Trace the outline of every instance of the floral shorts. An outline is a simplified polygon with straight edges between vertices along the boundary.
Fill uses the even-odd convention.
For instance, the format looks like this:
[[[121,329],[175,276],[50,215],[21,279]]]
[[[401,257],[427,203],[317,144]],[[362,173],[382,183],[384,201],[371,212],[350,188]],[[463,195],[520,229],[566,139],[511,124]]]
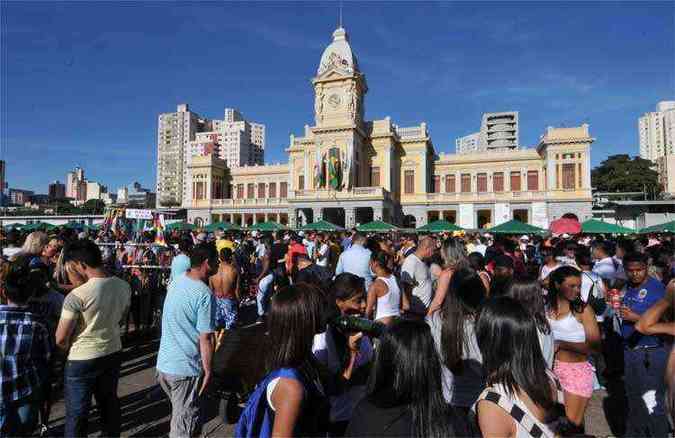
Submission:
[[[235,323],[237,319],[238,312],[237,303],[233,300],[226,298],[216,298],[216,327],[222,327],[228,330],[232,328]]]
[[[558,378],[563,389],[567,392],[586,398],[591,398],[593,390],[593,374],[595,370],[589,362],[583,362],[575,363],[563,362],[555,360],[553,371]]]

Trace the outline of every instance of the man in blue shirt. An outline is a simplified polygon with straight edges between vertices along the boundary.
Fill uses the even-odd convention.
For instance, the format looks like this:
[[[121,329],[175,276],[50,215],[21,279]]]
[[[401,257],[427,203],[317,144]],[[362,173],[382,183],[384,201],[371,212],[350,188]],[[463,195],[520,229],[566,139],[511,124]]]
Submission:
[[[668,436],[669,427],[665,411],[665,387],[663,383],[668,353],[661,339],[656,336],[642,335],[635,330],[635,324],[646,310],[665,296],[665,288],[662,283],[647,274],[647,257],[643,254],[634,252],[626,255],[623,259],[623,265],[627,278],[627,283],[620,314],[623,320],[622,331],[624,342],[625,383],[628,407],[626,436],[642,437],[651,436]]]
[[[335,272],[336,276],[344,272],[351,273],[365,279],[365,287],[367,291],[373,279],[373,274],[370,269],[370,263],[371,251],[365,248],[366,237],[359,233],[355,233],[352,237],[352,243],[350,247],[340,255]]]
[[[199,244],[192,249],[190,257],[191,269],[174,279],[169,285],[163,309],[161,338],[157,362],[158,382],[171,401],[172,413],[170,431],[170,438],[199,436],[202,425],[202,396],[211,379],[211,364],[214,348],[215,314],[216,308],[211,291],[205,282],[218,266],[215,246],[207,244]]]

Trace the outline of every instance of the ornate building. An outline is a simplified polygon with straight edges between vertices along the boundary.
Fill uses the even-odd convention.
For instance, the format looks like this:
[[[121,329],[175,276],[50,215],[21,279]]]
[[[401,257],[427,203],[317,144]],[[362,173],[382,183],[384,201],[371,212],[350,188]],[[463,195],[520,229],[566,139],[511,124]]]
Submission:
[[[188,215],[190,222],[201,224],[222,220],[245,225],[272,219],[293,226],[322,219],[348,227],[374,220],[380,219],[408,227],[417,227],[437,218],[445,218],[465,228],[480,228],[516,218],[546,228],[549,222],[569,212],[574,213],[582,220],[591,217],[590,144],[595,140],[589,136],[588,125],[571,128],[548,128],[536,148],[460,155],[437,153],[424,122],[412,127],[399,127],[388,118],[370,121],[365,120],[365,98],[368,88],[365,76],[360,70],[345,30],[339,27],[333,34],[333,41],[325,50],[312,83],[315,91],[313,126],[306,126],[301,137],[291,135],[288,148],[289,162],[283,165],[252,166],[228,169],[224,162],[212,156],[192,157],[192,200]]]

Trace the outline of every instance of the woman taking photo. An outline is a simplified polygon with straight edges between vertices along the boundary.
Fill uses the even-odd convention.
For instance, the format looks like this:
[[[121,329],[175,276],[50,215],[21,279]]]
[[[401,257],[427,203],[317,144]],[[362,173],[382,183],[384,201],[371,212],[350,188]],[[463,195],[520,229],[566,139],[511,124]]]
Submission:
[[[375,279],[369,287],[367,298],[366,315],[369,319],[373,319],[373,314],[375,321],[389,326],[400,314],[401,304],[401,292],[396,279],[391,270],[391,256],[387,253],[383,251],[375,251],[371,253],[370,268],[375,275]]]
[[[334,388],[327,389],[330,396],[330,436],[343,436],[355,406],[365,395],[369,366],[373,356],[373,349],[370,338],[362,333],[350,332],[330,323],[326,327],[325,332],[315,335],[312,350],[317,361],[323,365],[330,374]],[[337,276],[331,285],[329,300],[336,305],[338,316],[363,316],[366,306],[366,295],[364,291],[364,280],[360,277],[350,273],[342,273]]]
[[[465,412],[473,405],[484,386],[485,378],[482,363],[482,357],[477,344],[475,332],[475,321],[486,295],[486,291],[480,278],[473,269],[465,268],[457,271],[452,276],[444,302],[440,311],[434,313],[427,317],[427,322],[430,327],[433,338],[442,363],[442,373],[443,393],[446,403]]]
[[[453,428],[456,418],[448,409],[443,399],[440,377],[440,364],[428,326],[421,321],[399,320],[392,325],[380,339],[368,385],[366,397],[357,405],[346,432],[346,436],[355,437],[449,437],[461,432]]]
[[[319,289],[306,283],[299,283],[281,290],[271,299],[271,308],[268,319],[268,335],[269,355],[267,368],[269,373],[261,382],[250,397],[235,429],[235,436],[240,437],[264,436],[285,437],[310,436],[325,435],[328,428],[328,403],[322,386],[312,350],[312,345],[315,334],[325,329],[322,325],[322,312],[325,307],[325,301]]]
[[[555,349],[553,335],[547,318],[542,288],[537,281],[533,280],[531,281],[517,281],[511,284],[507,292],[506,296],[510,297],[521,304],[526,311],[531,315],[535,322],[541,350],[548,369],[552,369]]]
[[[554,377],[547,369],[537,338],[537,328],[534,320],[526,310],[516,301],[510,297],[502,296],[488,301],[483,308],[477,322],[476,333],[479,347],[482,354],[487,375],[487,387],[480,395],[474,407],[482,436],[486,438],[521,438],[537,436],[550,437],[559,436],[560,430],[555,426],[564,415],[562,404],[563,395],[557,385]]]
[[[565,392],[565,408],[568,418],[582,431],[585,411],[593,390],[594,369],[588,361],[589,355],[600,350],[600,334],[595,314],[590,306],[586,306],[580,297],[581,285],[581,273],[577,268],[570,266],[561,266],[549,274],[549,284],[547,317],[555,342],[555,353],[554,372],[558,378]]]

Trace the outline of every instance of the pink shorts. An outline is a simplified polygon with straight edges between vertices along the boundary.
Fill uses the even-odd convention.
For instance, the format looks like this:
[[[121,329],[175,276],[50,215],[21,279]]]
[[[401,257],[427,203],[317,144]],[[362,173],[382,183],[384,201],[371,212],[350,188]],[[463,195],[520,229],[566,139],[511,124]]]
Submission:
[[[555,360],[553,371],[558,378],[564,391],[586,398],[591,398],[593,390],[593,374],[595,370],[589,362],[583,362],[575,363],[563,362]]]

